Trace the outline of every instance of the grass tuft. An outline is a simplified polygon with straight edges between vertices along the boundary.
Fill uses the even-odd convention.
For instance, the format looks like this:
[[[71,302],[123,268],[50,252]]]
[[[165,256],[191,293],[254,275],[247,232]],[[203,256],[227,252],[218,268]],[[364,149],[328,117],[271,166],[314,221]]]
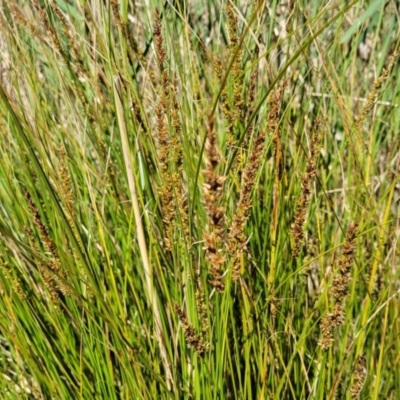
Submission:
[[[397,399],[400,392],[399,247],[400,153],[399,80],[400,24],[395,1],[354,0],[347,2],[184,1],[2,0],[0,10],[0,388],[0,399],[334,399]]]

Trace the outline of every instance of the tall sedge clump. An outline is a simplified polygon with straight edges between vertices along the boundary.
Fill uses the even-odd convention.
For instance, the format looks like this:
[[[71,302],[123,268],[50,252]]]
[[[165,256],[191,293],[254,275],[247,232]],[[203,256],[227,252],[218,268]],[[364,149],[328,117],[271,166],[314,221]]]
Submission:
[[[290,232],[293,245],[292,255],[296,258],[300,255],[300,251],[304,240],[304,226],[306,218],[308,202],[309,203],[312,186],[315,179],[318,156],[319,154],[321,137],[320,132],[322,123],[321,120],[317,120],[314,125],[314,127],[310,145],[310,152],[308,158],[307,156],[306,169],[301,178],[301,193],[297,202],[295,215],[293,224]]]
[[[224,207],[218,205],[218,201],[221,196],[224,182],[226,178],[217,174],[216,170],[220,160],[217,150],[217,142],[216,133],[214,129],[214,119],[210,118],[207,128],[207,138],[206,147],[207,161],[206,168],[203,172],[205,179],[205,183],[203,186],[203,196],[208,218],[208,224],[203,235],[205,244],[204,248],[210,267],[209,271],[212,277],[210,283],[217,291],[221,292],[224,290],[223,273],[223,266],[225,262],[225,258],[223,254],[223,243],[225,228]]]
[[[337,266],[333,271],[333,281],[330,290],[332,297],[332,311],[325,315],[322,319],[320,326],[322,334],[322,338],[320,342],[321,347],[325,350],[329,348],[333,341],[333,337],[332,330],[337,327],[341,326],[345,322],[344,302],[349,290],[349,286],[351,278],[351,267],[354,261],[355,253],[355,242],[357,231],[357,225],[354,221],[348,228],[345,243],[343,247],[342,254]]]

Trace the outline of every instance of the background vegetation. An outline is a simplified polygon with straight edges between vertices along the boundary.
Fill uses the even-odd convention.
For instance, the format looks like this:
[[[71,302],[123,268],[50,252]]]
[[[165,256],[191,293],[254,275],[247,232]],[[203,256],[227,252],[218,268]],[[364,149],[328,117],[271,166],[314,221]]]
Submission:
[[[400,155],[399,3],[395,1],[286,1],[30,0],[2,0],[1,5],[0,40],[1,83],[0,105],[0,398],[17,399],[399,399],[400,387],[399,245]]]

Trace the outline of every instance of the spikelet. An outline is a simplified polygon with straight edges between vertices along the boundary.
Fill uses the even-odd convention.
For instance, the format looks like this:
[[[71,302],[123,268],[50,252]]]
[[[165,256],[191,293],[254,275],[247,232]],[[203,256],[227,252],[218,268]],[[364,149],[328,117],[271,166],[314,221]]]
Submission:
[[[242,58],[242,50],[236,48],[239,44],[238,27],[238,19],[236,15],[231,1],[227,1],[226,6],[226,10],[228,18],[227,26],[229,34],[229,51],[230,57],[233,62],[231,72],[233,83],[233,98],[234,102],[233,107],[233,119],[237,121],[241,119],[243,111],[243,105],[244,105],[242,93],[243,81]]]
[[[192,324],[190,324],[186,316],[177,303],[175,303],[174,306],[176,314],[177,314],[183,330],[185,339],[187,345],[195,350],[199,357],[204,357],[205,353],[208,349],[208,345],[204,342],[202,336],[196,333],[196,331]]]
[[[52,274],[48,267],[43,264],[42,262],[38,262],[38,267],[41,273],[46,287],[50,294],[52,301],[56,308],[59,300],[59,291]],[[35,240],[34,235],[32,231],[29,227],[25,227],[25,231],[29,241],[31,247],[36,248]]]
[[[360,398],[360,394],[365,382],[367,373],[366,366],[366,359],[365,355],[361,355],[358,360],[353,376],[353,384],[350,390],[351,398],[356,400]]]
[[[351,280],[351,267],[353,263],[355,254],[355,241],[357,230],[357,224],[354,222],[349,226],[346,237],[346,241],[343,247],[342,256],[339,261],[337,269],[334,272],[335,275],[333,281],[332,289],[332,293],[336,303],[343,303],[345,298],[348,293],[350,280]]]
[[[62,281],[66,280],[66,276],[65,271],[61,270],[61,262],[58,254],[57,247],[54,242],[51,238],[46,227],[42,221],[39,213],[33,201],[29,192],[25,192],[25,197],[28,203],[29,209],[33,217],[33,221],[38,230],[43,245],[46,250],[50,255],[50,259],[48,265],[48,267],[52,274],[46,274],[45,279],[46,281],[46,275],[48,280],[47,284],[51,287],[54,283],[58,290],[65,295],[68,294],[68,289]]]
[[[201,327],[202,335],[204,338],[209,328],[209,322],[207,312],[208,309],[206,304],[205,299],[204,289],[201,284],[200,279],[198,279],[198,287],[195,294],[196,298],[196,305],[199,319],[201,323]]]
[[[369,94],[366,103],[364,107],[360,113],[356,121],[356,128],[360,129],[362,126],[366,117],[369,113],[375,104],[379,94],[379,90],[388,77],[392,70],[394,66],[396,59],[400,54],[400,47],[390,56],[388,67],[384,68],[381,74],[375,81],[372,86],[371,92]]]
[[[203,235],[205,244],[204,249],[206,253],[206,257],[210,265],[210,273],[212,276],[211,284],[217,291],[221,292],[224,290],[223,273],[223,266],[225,262],[225,258],[222,252],[223,242],[223,237],[225,229],[224,208],[218,205],[218,201],[222,193],[225,177],[218,175],[216,171],[218,165],[220,161],[217,149],[217,142],[216,133],[214,129],[214,118],[210,118],[207,127],[207,132],[206,153],[208,158],[206,168],[203,172],[205,179],[205,183],[203,186],[203,196],[208,218],[208,225]]]
[[[177,213],[178,211],[182,227],[187,239],[189,235],[189,227],[186,195],[182,183],[181,174],[183,169],[182,164],[182,145],[180,141],[181,131],[181,124],[179,116],[180,108],[177,98],[178,86],[178,80],[176,76],[172,84],[165,65],[166,54],[163,44],[162,26],[159,12],[156,8],[155,13],[155,19],[154,38],[157,62],[161,78],[161,93],[156,112],[158,132],[158,138],[159,150],[158,155],[161,171],[161,184],[160,194],[163,210],[163,218],[165,229],[165,245],[169,252],[172,248],[172,239],[176,226]],[[171,128],[168,130],[168,124],[171,120]]]
[[[61,24],[63,33],[67,40],[68,44],[68,50],[74,61],[73,65],[70,60],[69,63],[74,71],[81,81],[88,80],[88,76],[84,69],[84,64],[81,56],[82,52],[77,46],[78,42],[78,36],[76,32],[73,32],[74,27],[69,22],[60,8],[56,2],[52,1],[50,5],[52,9],[59,19]]]
[[[256,63],[250,76],[248,94],[245,105],[244,109],[244,113],[245,127],[250,122],[250,118],[255,110],[256,104],[256,91],[258,83],[258,64]],[[239,177],[242,173],[246,161],[245,156],[247,153],[250,138],[252,137],[256,122],[254,119],[241,143],[241,145],[238,150],[236,163],[234,164],[235,170]],[[257,59],[258,55],[258,51],[253,58]]]
[[[332,286],[330,291],[333,299],[333,311],[325,315],[322,319],[320,325],[322,336],[320,343],[321,347],[326,351],[332,344],[333,340],[333,336],[332,332],[334,328],[341,326],[345,322],[344,301],[348,291],[351,278],[351,266],[354,261],[355,251],[355,241],[358,225],[353,221],[348,228],[346,239],[342,252],[342,256],[339,260],[338,265],[334,270],[334,276]]]
[[[227,123],[226,127],[227,137],[227,142],[228,146],[232,146],[234,142],[234,123],[235,119],[233,110],[229,103],[227,86],[225,82],[225,86],[222,89],[220,97],[220,105],[223,117],[224,117]],[[223,70],[223,64],[220,58],[214,58],[213,63],[214,69],[217,75],[220,85],[224,84],[223,83],[223,79],[224,75]]]
[[[139,49],[139,47],[136,41],[129,32],[127,24],[122,19],[119,12],[119,6],[117,0],[111,0],[111,7],[113,14],[118,26],[120,27],[123,34],[128,45],[128,55],[130,59],[132,65],[134,65],[135,55],[143,62],[145,61],[143,54]]]
[[[60,55],[65,65],[68,66],[69,64],[68,57],[61,45],[59,38],[55,29],[48,17],[45,9],[42,8],[37,0],[31,0],[32,3],[39,15],[39,17],[46,31],[47,36],[52,46]]]
[[[61,59],[65,66],[70,70],[73,75],[79,75],[79,69],[77,70],[71,63],[68,55],[62,47],[61,43],[56,31],[47,14],[46,10],[42,8],[37,0],[31,0],[34,7],[38,12],[39,18],[45,29],[47,35],[48,41],[51,46],[61,57]],[[82,104],[87,117],[92,125],[97,125],[99,117],[95,118],[94,110],[92,104],[88,100],[86,96],[84,91],[76,89],[75,85],[71,87],[74,89],[74,94],[78,97]]]
[[[0,252],[0,269],[5,278],[7,279],[14,293],[16,293],[20,300],[23,301],[27,298],[22,288],[21,281],[19,277],[17,275],[18,271],[15,269],[14,271],[10,270],[10,268],[9,263],[5,260],[4,256]]]
[[[293,244],[292,256],[296,259],[300,254],[300,250],[304,240],[304,233],[303,229],[306,218],[307,208],[310,198],[311,190],[316,174],[316,169],[320,145],[321,137],[320,133],[321,127],[321,120],[317,120],[314,125],[313,134],[310,146],[310,154],[307,158],[306,166],[306,170],[301,177],[301,193],[297,202],[296,210],[293,224],[290,232]]]
[[[240,261],[246,247],[246,236],[244,231],[246,223],[251,207],[252,200],[251,195],[257,173],[259,168],[260,162],[265,146],[265,134],[261,133],[254,141],[253,148],[250,157],[243,174],[243,179],[241,187],[241,192],[236,212],[233,218],[231,226],[229,231],[227,245],[227,251],[233,256],[233,265],[232,280],[238,280],[240,276]]]
[[[254,186],[257,173],[259,169],[261,158],[265,148],[266,134],[262,133],[255,138],[249,160],[243,172],[242,182],[240,192],[240,196],[236,212],[233,218],[228,237],[227,246],[228,253],[232,254],[233,260],[233,265],[232,278],[234,281],[239,279],[240,275],[241,259],[246,247],[246,243],[247,239],[244,230],[252,205],[252,199],[251,195]],[[287,82],[283,81],[279,88],[272,94],[273,101],[270,102],[270,108],[268,120],[268,130],[272,133],[277,131],[279,119],[280,101]]]

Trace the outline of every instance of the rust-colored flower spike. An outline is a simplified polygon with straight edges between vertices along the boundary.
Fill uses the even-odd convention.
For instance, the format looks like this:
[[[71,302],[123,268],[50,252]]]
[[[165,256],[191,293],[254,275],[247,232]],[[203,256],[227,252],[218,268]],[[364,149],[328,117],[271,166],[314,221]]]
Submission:
[[[201,335],[197,334],[195,328],[189,323],[187,318],[177,303],[174,304],[175,311],[178,316],[180,322],[184,333],[185,340],[188,346],[194,349],[199,356],[199,357],[203,357],[205,353],[208,349],[208,344],[204,343],[203,339]]]
[[[183,169],[183,147],[181,141],[181,122],[179,117],[181,108],[178,102],[178,78],[175,76],[170,92],[170,107],[168,113],[171,119],[172,128],[170,138],[170,143],[171,153],[170,155],[171,165],[176,167],[176,170],[171,173],[171,180],[172,184],[175,189],[177,206],[181,222],[181,226],[186,236],[187,242],[189,237],[189,222],[187,202],[187,195],[184,189],[181,176]]]
[[[160,190],[160,194],[163,214],[163,220],[165,228],[164,240],[166,248],[169,252],[172,248],[172,237],[174,229],[175,213],[175,206],[174,201],[173,188],[169,171],[169,156],[171,152],[171,147],[166,119],[166,107],[168,102],[169,92],[168,93],[169,81],[162,93],[156,109],[157,124],[158,144],[159,148],[158,155],[161,171],[161,179],[162,185]],[[161,22],[158,10],[155,10],[155,19],[156,19],[154,32],[156,51],[156,55],[159,69],[161,76],[166,76],[167,72],[164,65],[165,57],[165,51],[163,47],[163,39],[161,31]]]
[[[42,41],[44,41],[44,37],[42,35],[39,28],[36,23],[32,23],[29,19],[25,17],[21,9],[23,6],[16,4],[16,2],[7,2],[7,7],[9,7],[11,11],[13,19],[15,19],[17,26],[20,26],[29,29],[29,30],[33,35],[34,36]]]
[[[265,134],[261,133],[254,141],[253,148],[247,165],[243,174],[243,181],[241,187],[241,192],[236,212],[233,218],[228,237],[227,246],[228,252],[233,256],[233,261],[232,280],[238,280],[240,276],[240,265],[241,259],[246,247],[246,236],[244,231],[247,219],[252,205],[251,204],[252,200],[251,195],[255,180],[259,167],[261,157],[265,147]]]
[[[164,97],[163,99],[164,103],[164,108],[167,108],[170,96],[170,81],[167,70],[165,66],[165,62],[166,52],[163,45],[162,25],[159,11],[156,8],[154,13],[155,17],[154,40],[155,45],[156,56],[161,78]]]
[[[301,193],[297,203],[295,215],[293,225],[292,223],[291,235],[293,246],[292,255],[296,258],[299,256],[301,247],[304,239],[304,232],[303,230],[306,217],[307,209],[310,197],[312,185],[316,175],[316,168],[320,145],[321,138],[320,133],[321,127],[322,125],[321,120],[317,120],[314,125],[313,134],[310,146],[310,155],[307,157],[306,170],[301,177]]]
[[[242,49],[236,49],[239,43],[238,28],[238,19],[231,1],[227,1],[226,8],[228,19],[228,24],[227,24],[229,35],[229,52],[231,60],[234,59],[232,66],[231,73],[233,81],[233,94],[234,106],[233,113],[234,119],[238,121],[241,117],[243,112],[243,98],[242,94],[243,82],[242,57]]]
[[[244,126],[247,126],[256,106],[256,92],[258,85],[258,60],[259,50],[258,46],[257,46],[253,55],[253,63],[254,63],[252,72],[250,76],[249,84],[247,85],[248,89],[248,93],[246,101],[244,107]],[[254,128],[257,124],[257,116],[252,122],[247,132],[242,141],[241,145],[238,150],[236,160],[232,166],[235,170],[239,177],[241,176],[244,167],[246,163],[246,156],[248,149],[250,139],[253,135]]]
[[[21,301],[23,301],[27,298],[22,288],[20,279],[17,275],[18,272],[17,269],[12,270],[9,265],[8,263],[3,256],[4,255],[0,253],[0,269],[2,273],[6,279],[9,283],[12,289],[18,296]]]
[[[43,25],[46,31],[47,38],[48,38],[53,48],[58,52],[61,57],[62,62],[75,74],[79,75],[79,71],[75,69],[69,59],[69,55],[65,52],[62,46],[58,35],[52,23],[47,14],[46,10],[40,6],[38,0],[31,0],[34,7],[38,13],[39,19]],[[78,97],[82,104],[85,112],[91,124],[96,125],[98,124],[98,116],[96,119],[94,116],[93,108],[92,104],[88,101],[87,97],[78,89],[74,94]]]
[[[329,349],[334,341],[332,332],[334,328],[338,327],[343,324],[344,320],[344,312],[340,303],[335,303],[333,311],[325,315],[322,319],[320,324],[320,328],[322,333],[322,335],[319,345],[325,350]]]
[[[51,289],[56,281],[57,288],[65,295],[68,294],[68,289],[62,281],[62,279],[66,280],[66,275],[64,271],[61,270],[61,262],[58,254],[57,247],[53,241],[50,237],[48,231],[46,227],[42,221],[39,213],[33,201],[29,192],[25,192],[25,197],[28,203],[29,209],[33,217],[33,221],[39,232],[40,238],[46,251],[50,253],[51,257],[48,266],[49,270],[53,273],[53,277],[51,277],[52,274],[48,273],[44,274],[44,278],[48,280],[47,284],[48,284]]]
[[[364,107],[360,113],[357,119],[356,124],[357,129],[361,128],[366,117],[373,107],[378,97],[378,93],[380,88],[385,81],[388,77],[392,70],[395,64],[396,59],[400,54],[400,47],[390,57],[388,66],[384,69],[379,77],[375,81],[372,86],[372,89],[367,99],[366,103]]]
[[[200,281],[199,276],[197,280],[198,287],[195,294],[196,298],[196,306],[198,314],[199,319],[201,324],[201,329],[203,337],[204,337],[209,328],[208,311],[207,305],[205,301],[205,297],[204,290]]]
[[[60,145],[59,149],[60,161],[60,174],[61,190],[63,197],[64,204],[68,211],[70,212],[71,216],[74,216],[73,201],[73,193],[71,180],[66,161],[67,157],[65,149],[63,145]]]
[[[50,6],[59,19],[61,24],[63,33],[67,40],[68,44],[68,51],[70,55],[74,61],[69,63],[71,67],[77,75],[81,80],[88,80],[88,75],[85,70],[84,63],[81,56],[82,52],[79,46],[79,43],[77,39],[78,35],[74,28],[73,24],[69,23],[63,12],[60,8],[56,2],[50,2]]]
[[[221,92],[220,99],[221,111],[223,116],[226,121],[226,125],[227,141],[228,145],[232,145],[234,140],[234,113],[229,103],[228,98],[228,91],[226,83]],[[223,69],[223,63],[219,57],[215,57],[213,60],[213,66],[217,76],[220,85],[224,84],[223,83],[224,72]]]
[[[111,8],[115,19],[117,23],[121,29],[126,41],[129,45],[127,49],[128,51],[128,55],[133,65],[135,58],[136,54],[143,63],[145,60],[142,53],[139,49],[139,47],[136,41],[133,37],[129,32],[127,24],[122,19],[119,12],[119,7],[118,0],[111,0]]]
[[[233,218],[228,237],[227,247],[228,251],[233,257],[233,263],[232,280],[238,280],[240,276],[240,266],[241,258],[246,248],[246,242],[245,227],[252,204],[252,198],[251,196],[257,173],[259,169],[261,157],[265,147],[266,134],[262,133],[255,138],[249,160],[243,172],[240,196],[236,212]],[[286,84],[284,80],[277,90],[272,93],[273,101],[270,101],[270,107],[268,119],[268,131],[277,134],[279,119],[280,103]]]
[[[353,384],[350,390],[351,398],[356,400],[360,398],[361,391],[364,385],[367,373],[366,364],[366,359],[365,355],[361,355],[358,360],[356,368],[353,375]]]
[[[162,25],[159,11],[155,9],[155,19],[154,38],[157,62],[161,79],[161,93],[156,112],[158,127],[158,141],[160,150],[158,154],[161,168],[161,175],[162,187],[160,191],[161,199],[163,207],[163,218],[165,225],[165,243],[168,250],[172,249],[172,237],[176,224],[177,211],[178,210],[182,228],[186,236],[189,237],[189,228],[187,202],[185,191],[183,187],[181,176],[182,168],[182,146],[180,137],[181,133],[180,108],[178,100],[178,80],[176,76],[172,84],[165,65],[166,53],[163,44]],[[172,121],[168,129],[168,121]]]
[[[54,49],[60,54],[63,61],[66,66],[70,65],[69,64],[68,58],[60,43],[59,38],[52,24],[48,18],[46,10],[42,8],[37,0],[31,0],[32,4],[39,14],[39,18],[46,30],[46,33]]]
[[[342,255],[338,263],[338,267],[336,271],[334,271],[334,275],[332,287],[332,293],[336,303],[342,303],[348,293],[350,280],[351,280],[351,267],[353,263],[354,259],[355,249],[355,241],[358,225],[354,222],[349,225],[346,237],[346,241],[343,247]]]
[[[216,170],[220,160],[217,150],[217,142],[216,133],[214,129],[214,117],[210,117],[207,128],[207,136],[206,149],[207,161],[206,168],[203,172],[205,179],[205,183],[203,186],[203,196],[208,218],[208,223],[206,230],[203,234],[205,244],[204,249],[206,253],[206,258],[210,265],[210,273],[212,276],[210,283],[217,291],[221,292],[224,290],[223,273],[223,266],[225,262],[225,258],[222,253],[223,241],[223,237],[225,230],[224,208],[218,205],[218,201],[223,191],[223,185],[226,178],[217,174]]]
[[[50,294],[52,301],[56,308],[59,300],[59,290],[52,273],[51,273],[49,268],[42,263],[38,261],[38,266],[42,274],[43,279],[44,283]],[[26,227],[25,230],[31,246],[32,248],[36,248],[34,236],[32,230],[28,227]],[[39,294],[43,294],[42,292]]]
[[[258,86],[258,64],[256,64],[250,76],[249,88],[248,95],[247,103],[246,122],[246,126],[249,120],[255,109],[256,103],[256,90]],[[247,133],[245,138],[242,143],[242,147],[246,147],[248,140],[251,136],[254,128],[254,122],[253,125],[249,128],[249,132]],[[257,53],[258,56],[258,50]]]
[[[167,129],[165,120],[164,109],[160,101],[156,111],[158,127],[158,142],[159,148],[158,155],[161,171],[161,179],[162,185],[160,191],[160,195],[162,207],[164,227],[165,231],[164,236],[164,242],[167,250],[172,250],[172,239],[175,223],[175,212],[174,193],[168,169],[168,156],[170,148]]]
[[[345,298],[348,293],[350,280],[351,280],[351,266],[354,261],[355,247],[355,241],[358,227],[356,223],[352,222],[348,228],[345,244],[344,244],[341,258],[339,259],[338,266],[334,271],[334,276],[331,291],[334,303],[333,306],[333,311],[325,315],[322,319],[320,326],[322,334],[322,338],[320,342],[321,347],[325,350],[331,346],[333,339],[332,330],[337,327],[341,326],[345,322],[344,302]]]

